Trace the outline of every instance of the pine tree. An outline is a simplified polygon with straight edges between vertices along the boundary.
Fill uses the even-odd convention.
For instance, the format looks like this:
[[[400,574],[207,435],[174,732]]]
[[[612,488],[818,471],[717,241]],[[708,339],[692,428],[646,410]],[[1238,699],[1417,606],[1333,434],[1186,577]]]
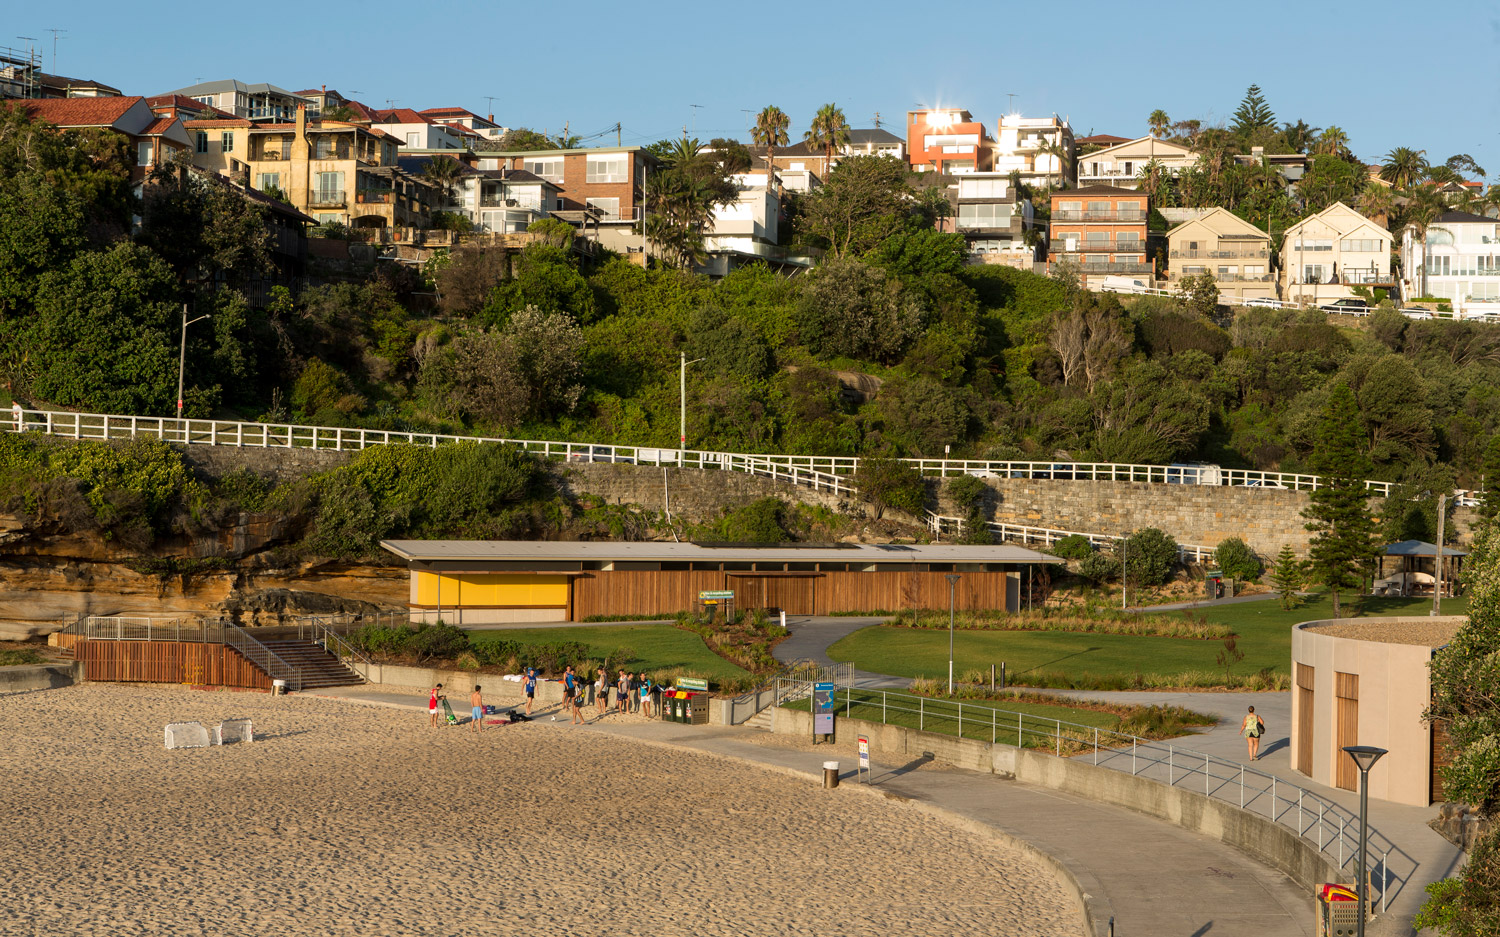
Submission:
[[[1482,484],[1483,490],[1478,509],[1479,514],[1485,524],[1493,524],[1500,515],[1500,433],[1492,436],[1483,453],[1482,462],[1483,480]]]
[[[1284,610],[1290,611],[1300,604],[1298,593],[1302,585],[1304,576],[1304,568],[1289,545],[1284,545],[1276,558],[1272,578],[1272,582],[1280,597],[1281,604]]]
[[[1315,579],[1328,587],[1332,595],[1334,617],[1341,617],[1340,593],[1360,586],[1363,580],[1362,567],[1375,556],[1373,521],[1367,509],[1369,493],[1364,482],[1370,471],[1370,464],[1361,447],[1363,426],[1354,396],[1347,383],[1336,384],[1322,415],[1310,464],[1321,477],[1303,516],[1310,521],[1305,527],[1315,533],[1311,543],[1309,568]]]
[[[1276,129],[1275,113],[1269,108],[1258,86],[1251,84],[1234,115],[1233,131],[1238,136],[1247,137],[1255,131],[1263,129]]]

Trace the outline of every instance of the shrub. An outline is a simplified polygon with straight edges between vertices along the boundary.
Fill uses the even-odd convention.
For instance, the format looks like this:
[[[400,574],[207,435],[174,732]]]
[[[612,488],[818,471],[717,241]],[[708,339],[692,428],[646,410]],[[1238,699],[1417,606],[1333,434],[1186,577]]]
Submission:
[[[891,459],[867,458],[860,461],[855,480],[862,498],[873,506],[876,519],[880,518],[887,507],[892,507],[920,516],[926,505],[926,487],[918,471],[909,464]]]
[[[1078,570],[1080,576],[1096,584],[1100,584],[1118,577],[1120,570],[1120,563],[1115,557],[1103,553],[1095,552],[1090,554],[1081,561]]]
[[[468,650],[469,640],[466,632],[451,625],[440,623],[420,626],[405,642],[404,649],[415,656],[419,662],[435,659],[454,659]]]
[[[1257,580],[1262,574],[1265,567],[1259,557],[1239,537],[1232,537],[1219,542],[1214,553],[1215,561],[1227,577],[1246,582]]]
[[[1051,546],[1050,551],[1053,555],[1064,559],[1075,560],[1083,560],[1095,553],[1095,549],[1087,537],[1079,534],[1073,534],[1059,540]]]
[[[1148,527],[1131,534],[1125,544],[1125,562],[1128,566],[1129,575],[1134,585],[1153,586],[1164,584],[1178,559],[1179,550],[1175,539],[1156,528]]]

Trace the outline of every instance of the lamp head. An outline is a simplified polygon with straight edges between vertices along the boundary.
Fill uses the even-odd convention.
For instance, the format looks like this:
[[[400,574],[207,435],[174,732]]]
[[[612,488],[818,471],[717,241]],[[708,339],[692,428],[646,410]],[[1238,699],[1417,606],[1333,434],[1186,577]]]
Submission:
[[[1370,746],[1346,746],[1342,750],[1349,754],[1362,772],[1368,772],[1380,758],[1387,754],[1388,750]]]
[[[956,584],[961,578],[961,574],[952,573],[945,575],[945,578],[950,585]]]

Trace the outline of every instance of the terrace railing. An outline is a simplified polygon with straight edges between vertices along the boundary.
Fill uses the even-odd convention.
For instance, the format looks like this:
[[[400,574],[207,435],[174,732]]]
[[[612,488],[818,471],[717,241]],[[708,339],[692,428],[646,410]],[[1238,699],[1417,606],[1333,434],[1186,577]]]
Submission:
[[[858,493],[852,479],[861,463],[857,457],[742,453],[590,443],[469,436],[420,432],[55,411],[23,411],[18,420],[0,416],[0,431],[38,432],[63,438],[107,441],[147,437],[184,445],[210,445],[250,448],[300,448],[333,451],[356,451],[387,444],[435,446],[458,443],[506,444],[547,459],[575,463],[610,463],[679,467],[740,472],[851,497]],[[1131,482],[1311,490],[1320,486],[1318,475],[1174,465],[1040,461],[907,458],[903,460],[925,476],[947,477],[966,474],[991,478]],[[1370,480],[1365,487],[1381,497],[1390,494],[1391,482]],[[1473,497],[1473,492],[1457,491],[1457,497]]]
[[[1096,765],[1190,791],[1231,804],[1286,827],[1351,876],[1357,868],[1359,823],[1357,813],[1315,792],[1240,763],[1165,742],[1000,707],[886,691],[843,686],[835,691],[836,711],[846,717],[940,733],[973,740],[1048,751],[1058,757],[1084,757]],[[1371,880],[1380,893],[1380,908],[1384,912],[1390,895],[1397,894],[1418,866],[1416,860],[1376,829],[1369,830],[1369,854],[1380,858],[1371,865]]]
[[[986,525],[995,538],[1002,542],[1050,545],[1067,537],[1080,536],[1096,547],[1111,546],[1125,539],[1124,535],[1105,534],[1020,525],[990,521]],[[937,535],[961,535],[964,531],[965,521],[961,518],[936,514],[929,511],[927,515],[928,527]],[[1203,562],[1212,560],[1216,548],[1206,546],[1178,543],[1178,551],[1184,561]]]

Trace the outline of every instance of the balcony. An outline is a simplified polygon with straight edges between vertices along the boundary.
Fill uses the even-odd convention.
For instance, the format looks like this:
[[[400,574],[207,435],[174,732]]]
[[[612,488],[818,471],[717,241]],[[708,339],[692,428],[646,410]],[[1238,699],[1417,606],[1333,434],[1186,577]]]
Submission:
[[[309,208],[321,208],[344,207],[347,203],[344,190],[314,190],[309,191],[308,202]]]
[[[1151,263],[1135,262],[1098,262],[1094,263],[1077,263],[1076,265],[1080,272],[1087,274],[1144,273],[1154,273],[1154,268]]]
[[[1176,269],[1168,271],[1167,278],[1171,280],[1178,280],[1185,277],[1196,276],[1206,273],[1213,277],[1216,281],[1226,283],[1268,283],[1275,282],[1277,278],[1275,273],[1257,274],[1218,274],[1211,269],[1195,273]]]
[[[1253,259],[1269,259],[1269,249],[1241,249],[1239,250],[1172,250],[1169,255],[1171,258],[1192,259],[1234,259],[1238,258]]]
[[[1147,219],[1147,212],[1139,210],[1079,211],[1075,210],[1057,210],[1052,213],[1051,218],[1053,222],[1064,221],[1086,221],[1128,223],[1144,223]]]
[[[542,210],[539,203],[491,195],[485,195],[480,198],[479,204],[480,208],[515,208],[539,212]]]
[[[1146,248],[1145,242],[1141,240],[1093,241],[1059,241],[1055,240],[1049,243],[1049,249],[1055,254],[1128,253],[1143,253]]]
[[[388,204],[392,202],[395,193],[390,189],[359,189],[356,194],[356,201],[361,204]]]

